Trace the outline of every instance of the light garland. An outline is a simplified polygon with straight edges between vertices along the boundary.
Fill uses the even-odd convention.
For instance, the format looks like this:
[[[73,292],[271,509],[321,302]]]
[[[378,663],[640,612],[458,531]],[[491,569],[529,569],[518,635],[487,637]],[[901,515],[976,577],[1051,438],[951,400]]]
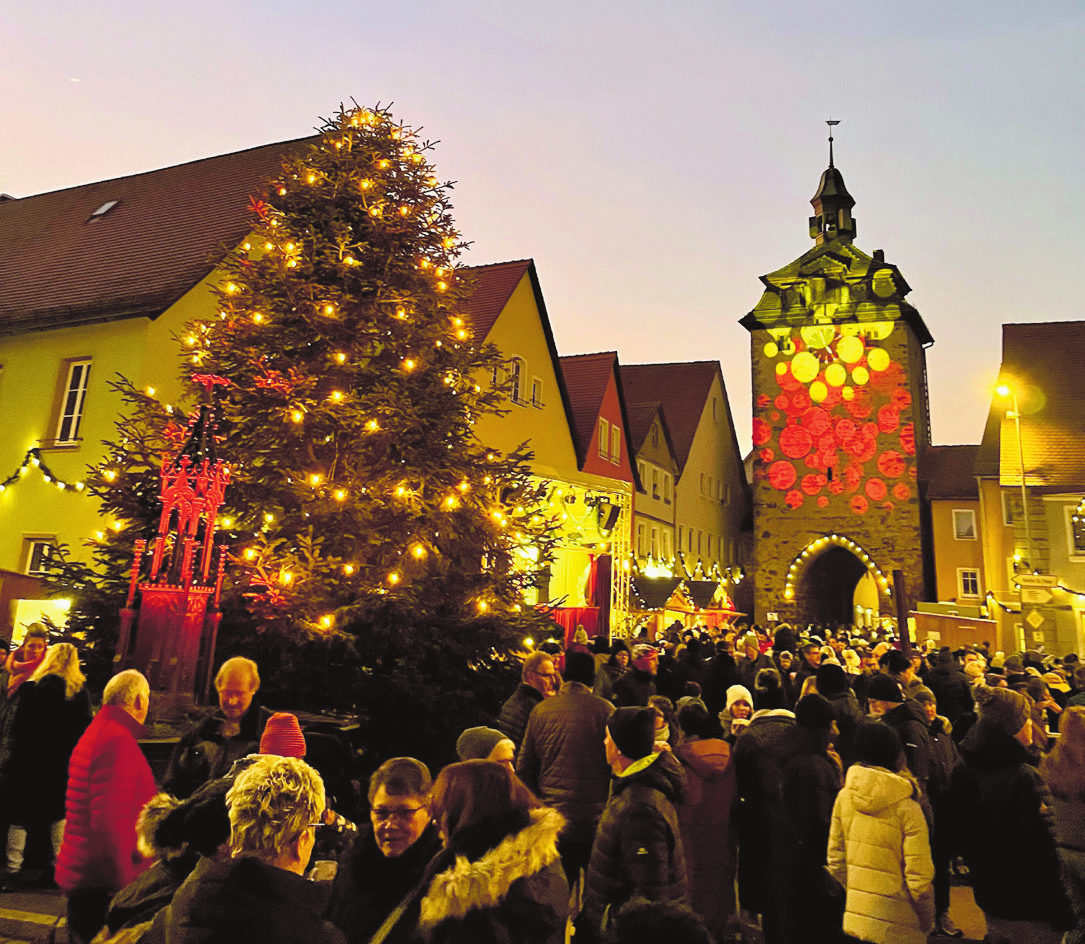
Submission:
[[[867,572],[875,578],[881,593],[891,597],[892,591],[888,580],[870,556],[860,545],[848,538],[834,533],[817,539],[809,544],[794,558],[789,567],[783,594],[785,600],[793,600],[795,593],[795,586],[802,570],[812,556],[830,544],[842,547],[854,554],[866,566]]]
[[[39,447],[32,447],[26,453],[19,467],[7,478],[0,483],[0,492],[4,491],[10,486],[17,484],[30,472],[31,468],[38,468],[46,482],[55,486],[58,490],[63,491],[71,490],[77,492],[82,492],[85,488],[85,481],[69,482],[58,477],[41,458],[41,451]]]

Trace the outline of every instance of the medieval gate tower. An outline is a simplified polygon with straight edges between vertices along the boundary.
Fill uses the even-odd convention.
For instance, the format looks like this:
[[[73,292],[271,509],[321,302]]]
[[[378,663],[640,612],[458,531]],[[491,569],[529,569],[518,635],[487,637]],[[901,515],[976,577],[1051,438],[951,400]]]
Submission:
[[[925,349],[934,342],[918,311],[904,300],[910,288],[896,266],[886,262],[880,249],[869,255],[855,246],[854,201],[834,163],[831,134],[829,161],[813,199],[808,231],[816,244],[795,261],[761,278],[766,288],[757,306],[739,322],[750,331],[753,393],[754,615],[762,623],[771,617],[798,623],[868,622],[896,615],[892,586],[894,569],[903,571],[907,608],[924,598],[924,526],[917,480],[917,463],[930,441]]]

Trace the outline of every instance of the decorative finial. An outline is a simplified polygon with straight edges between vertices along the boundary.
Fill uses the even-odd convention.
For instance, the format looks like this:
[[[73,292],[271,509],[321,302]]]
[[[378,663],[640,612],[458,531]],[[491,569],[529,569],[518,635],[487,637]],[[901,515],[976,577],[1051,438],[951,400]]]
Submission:
[[[833,143],[834,139],[833,134],[833,128],[840,123],[840,120],[834,120],[830,118],[825,122],[829,127],[829,135],[828,139],[829,145],[829,167],[834,168],[833,147]]]

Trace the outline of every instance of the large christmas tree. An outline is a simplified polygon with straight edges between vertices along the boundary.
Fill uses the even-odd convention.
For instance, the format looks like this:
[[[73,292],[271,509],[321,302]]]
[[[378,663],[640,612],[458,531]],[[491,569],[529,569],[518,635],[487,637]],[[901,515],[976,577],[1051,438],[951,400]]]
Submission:
[[[223,629],[223,646],[229,651],[231,621],[265,635],[326,640],[338,660],[356,660],[363,683],[349,693],[326,691],[328,702],[357,705],[378,720],[384,700],[420,699],[430,720],[439,712],[451,726],[468,721],[489,668],[541,620],[523,596],[552,549],[554,524],[542,510],[543,489],[531,478],[525,451],[505,456],[474,438],[476,419],[502,410],[506,392],[496,383],[503,355],[475,337],[464,307],[472,287],[456,265],[464,244],[452,221],[448,183],[439,182],[426,155],[432,146],[379,107],[340,109],[308,148],[285,159],[282,171],[255,201],[252,235],[222,260],[218,318],[189,324],[182,339],[186,373],[220,376],[221,453],[234,469],[220,521],[248,578],[238,582]],[[131,490],[146,494],[146,462],[133,476],[126,451],[148,437],[130,427],[91,482],[118,516],[141,507]],[[293,648],[293,672],[324,685],[311,662],[328,660],[309,647],[302,659]],[[140,401],[144,432],[153,432],[169,418]],[[126,500],[110,493],[129,489]]]

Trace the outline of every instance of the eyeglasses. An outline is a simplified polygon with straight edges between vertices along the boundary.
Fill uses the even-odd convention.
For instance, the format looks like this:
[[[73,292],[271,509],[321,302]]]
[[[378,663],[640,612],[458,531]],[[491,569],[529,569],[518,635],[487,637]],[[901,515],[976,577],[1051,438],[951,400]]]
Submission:
[[[379,807],[371,809],[370,814],[372,818],[380,822],[385,822],[389,820],[394,820],[401,823],[409,821],[413,815],[426,808],[423,806],[416,807],[387,808]]]

